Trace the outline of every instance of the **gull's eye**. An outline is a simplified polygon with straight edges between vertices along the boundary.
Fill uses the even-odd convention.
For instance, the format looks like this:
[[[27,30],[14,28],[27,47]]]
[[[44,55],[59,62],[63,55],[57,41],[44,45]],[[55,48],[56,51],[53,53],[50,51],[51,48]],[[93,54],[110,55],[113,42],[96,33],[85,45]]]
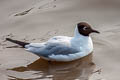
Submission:
[[[88,27],[83,27],[83,30],[86,30],[87,28]]]

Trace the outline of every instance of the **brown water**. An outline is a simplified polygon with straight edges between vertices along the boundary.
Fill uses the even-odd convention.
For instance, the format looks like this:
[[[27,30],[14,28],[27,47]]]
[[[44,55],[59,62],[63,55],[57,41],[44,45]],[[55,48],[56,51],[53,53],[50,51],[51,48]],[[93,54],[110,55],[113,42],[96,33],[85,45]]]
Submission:
[[[0,80],[120,80],[119,73],[120,75],[120,52],[119,54],[120,46],[120,0],[18,0],[0,0]],[[6,47],[12,46],[16,46],[15,44],[8,42],[5,41],[5,38],[8,37],[19,40],[30,42],[42,42],[47,40],[51,37],[56,35],[60,35],[73,36],[75,25],[77,23],[82,21],[89,22],[91,26],[101,32],[101,34],[91,34],[94,44],[94,50],[93,54],[90,55],[78,60],[71,62],[66,63],[56,62],[48,62],[39,58],[39,57],[35,55],[25,51],[24,49],[18,48],[8,48]]]
[[[12,80],[12,78],[18,80],[39,80],[37,79],[50,80],[48,79],[53,80],[74,80],[76,79],[87,80],[92,73],[93,73],[93,68],[94,70],[95,65],[92,61],[92,55],[90,55],[86,57],[72,62],[66,62],[68,63],[64,62],[66,63],[62,62],[49,62],[42,59],[39,59],[30,64],[29,63],[26,67],[22,66],[14,68],[8,70],[8,71],[6,72],[10,74],[6,74],[10,77],[7,79]]]

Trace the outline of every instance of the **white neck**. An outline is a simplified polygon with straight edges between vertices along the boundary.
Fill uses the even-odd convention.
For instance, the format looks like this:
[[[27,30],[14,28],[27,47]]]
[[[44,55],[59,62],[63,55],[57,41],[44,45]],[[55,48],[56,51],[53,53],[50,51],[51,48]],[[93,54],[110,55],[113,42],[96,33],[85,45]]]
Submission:
[[[75,47],[81,46],[80,47],[88,50],[89,53],[92,49],[93,51],[93,45],[92,40],[90,36],[85,36],[80,34],[78,30],[77,26],[76,26],[73,39],[72,40],[72,45]]]

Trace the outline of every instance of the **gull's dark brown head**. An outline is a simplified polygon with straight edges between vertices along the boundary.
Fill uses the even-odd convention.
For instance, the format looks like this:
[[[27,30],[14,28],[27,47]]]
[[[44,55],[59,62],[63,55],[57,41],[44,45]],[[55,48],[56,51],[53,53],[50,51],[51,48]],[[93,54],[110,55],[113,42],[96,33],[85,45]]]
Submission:
[[[90,25],[88,23],[84,22],[81,22],[77,24],[77,26],[79,33],[85,36],[89,36],[90,33],[101,33],[99,31],[92,29]]]

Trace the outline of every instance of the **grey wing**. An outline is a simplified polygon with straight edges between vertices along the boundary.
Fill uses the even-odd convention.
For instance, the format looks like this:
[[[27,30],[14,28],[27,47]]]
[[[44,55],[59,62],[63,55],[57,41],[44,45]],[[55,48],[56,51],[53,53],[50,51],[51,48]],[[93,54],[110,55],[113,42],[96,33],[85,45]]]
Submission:
[[[50,45],[46,46],[43,50],[42,49],[40,55],[45,57],[49,57],[48,56],[53,54],[56,55],[60,55],[60,54],[64,55],[73,54],[79,52],[78,50],[71,47],[60,44],[52,44],[54,45]]]
[[[66,45],[57,43],[52,43],[48,44],[42,43],[33,43],[31,44],[27,46],[26,45],[26,50],[27,50],[39,56],[48,57],[48,56],[53,54],[56,55],[62,54],[63,55],[71,54],[79,52],[78,50]]]

